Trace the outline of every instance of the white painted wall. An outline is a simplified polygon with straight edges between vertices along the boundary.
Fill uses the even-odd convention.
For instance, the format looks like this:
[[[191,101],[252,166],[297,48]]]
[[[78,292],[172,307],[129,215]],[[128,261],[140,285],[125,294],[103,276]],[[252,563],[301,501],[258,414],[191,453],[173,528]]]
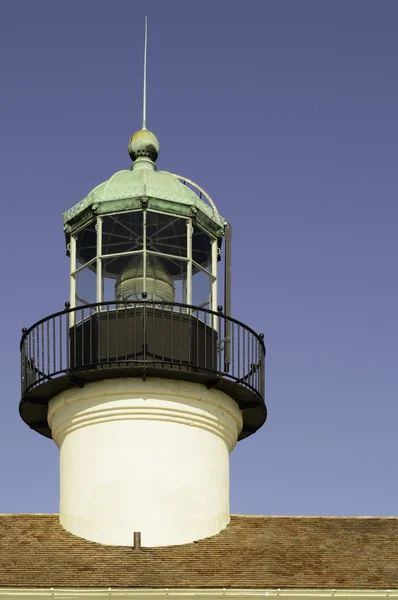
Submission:
[[[235,401],[219,390],[208,390],[203,384],[155,378],[145,380],[126,378],[96,382],[61,393],[50,402],[48,418],[54,439],[60,449],[60,522],[69,532],[89,540],[105,544],[133,546],[133,531],[141,531],[142,547],[166,546],[187,543],[219,533],[229,523],[229,454],[235,445],[242,426],[241,413]]]

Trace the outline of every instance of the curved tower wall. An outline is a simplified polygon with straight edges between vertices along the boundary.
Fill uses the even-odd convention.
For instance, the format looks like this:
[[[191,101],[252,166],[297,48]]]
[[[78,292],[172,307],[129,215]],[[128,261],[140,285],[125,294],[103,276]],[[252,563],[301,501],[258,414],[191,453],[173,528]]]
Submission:
[[[150,378],[145,381],[128,378],[99,381],[63,392],[50,401],[48,419],[53,437],[60,450],[60,522],[66,530],[85,539],[109,545],[133,546],[133,531],[141,532],[142,546],[151,547],[184,544],[217,534],[229,524],[229,454],[235,445],[242,426],[242,416],[236,402],[223,392],[192,382]]]

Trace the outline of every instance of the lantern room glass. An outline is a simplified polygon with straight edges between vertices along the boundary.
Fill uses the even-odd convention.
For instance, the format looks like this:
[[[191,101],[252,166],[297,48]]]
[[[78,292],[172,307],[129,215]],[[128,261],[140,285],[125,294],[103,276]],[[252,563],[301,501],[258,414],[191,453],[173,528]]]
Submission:
[[[190,218],[161,213],[147,209],[100,216],[70,237],[70,303],[72,308],[83,305],[120,300],[128,302],[145,300],[182,303],[217,310],[217,272],[218,250],[217,240],[201,228]]]

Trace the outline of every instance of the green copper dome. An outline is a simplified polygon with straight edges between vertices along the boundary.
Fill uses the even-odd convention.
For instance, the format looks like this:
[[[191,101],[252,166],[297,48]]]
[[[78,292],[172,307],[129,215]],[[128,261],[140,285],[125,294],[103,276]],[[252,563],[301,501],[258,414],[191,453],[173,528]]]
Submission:
[[[156,171],[154,163],[148,158],[138,158],[133,165],[132,170],[123,170],[116,173],[107,181],[102,183],[95,188],[81,201],[63,214],[64,226],[67,237],[71,234],[90,221],[96,216],[146,208],[183,217],[195,216],[197,222],[212,235],[221,236],[224,225],[224,220],[216,210],[202,199],[187,185],[182,182],[182,178],[165,171]]]

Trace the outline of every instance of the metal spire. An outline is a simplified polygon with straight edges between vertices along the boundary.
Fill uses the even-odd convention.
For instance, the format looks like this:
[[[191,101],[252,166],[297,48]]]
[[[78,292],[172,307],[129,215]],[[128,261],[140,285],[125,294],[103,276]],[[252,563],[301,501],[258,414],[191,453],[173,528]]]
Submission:
[[[144,54],[143,93],[143,112],[142,129],[134,133],[130,138],[128,147],[130,157],[138,169],[146,165],[146,167],[156,169],[154,164],[159,154],[159,143],[155,135],[146,128],[146,99],[147,77],[147,16],[145,16]],[[149,162],[147,161],[138,160],[138,159],[149,159]],[[135,161],[137,160],[138,166],[136,165]],[[148,166],[151,162],[153,166]]]
[[[146,131],[146,74],[147,66],[146,68],[147,58],[147,14],[145,17],[145,21],[144,48],[144,66],[143,89],[143,118],[142,129]]]

